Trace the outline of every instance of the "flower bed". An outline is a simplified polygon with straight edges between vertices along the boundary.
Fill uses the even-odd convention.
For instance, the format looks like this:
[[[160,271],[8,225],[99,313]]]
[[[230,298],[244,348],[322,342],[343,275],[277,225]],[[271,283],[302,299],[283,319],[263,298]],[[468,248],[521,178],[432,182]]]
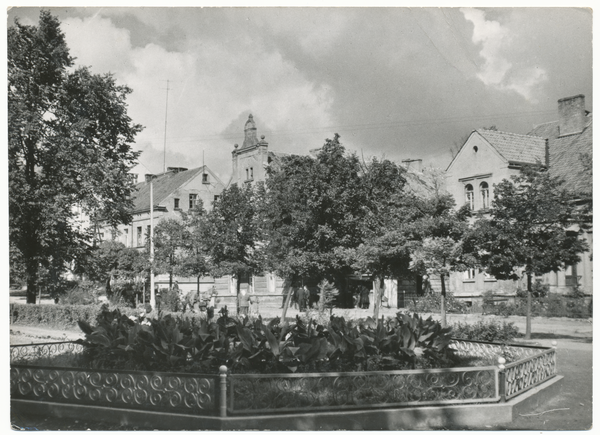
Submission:
[[[438,322],[400,313],[384,322],[371,319],[349,322],[333,316],[327,325],[307,324],[298,319],[295,325],[281,324],[277,318],[264,325],[261,319],[252,320],[227,317],[226,309],[216,321],[179,319],[171,317],[144,319],[128,317],[116,310],[99,313],[96,326],[80,322],[87,339],[74,342],[11,346],[11,398],[49,403],[84,405],[210,416],[278,414],[284,412],[319,412],[348,409],[371,409],[414,406],[497,402],[512,398],[556,375],[556,349],[452,339],[449,328],[441,328]]]
[[[549,348],[454,340],[450,344],[459,354],[490,358],[499,354],[512,354],[516,359],[513,363],[481,367],[341,373],[236,374],[228,375],[226,367],[220,375],[113,370],[94,370],[75,368],[40,366],[39,362],[46,362],[57,356],[82,354],[83,345],[72,342],[11,346],[11,398],[17,399],[149,410],[187,414],[224,416],[249,414],[256,415],[285,412],[321,412],[345,409],[361,409],[423,405],[441,405],[494,402],[508,400],[549,379],[556,375],[556,349]]]

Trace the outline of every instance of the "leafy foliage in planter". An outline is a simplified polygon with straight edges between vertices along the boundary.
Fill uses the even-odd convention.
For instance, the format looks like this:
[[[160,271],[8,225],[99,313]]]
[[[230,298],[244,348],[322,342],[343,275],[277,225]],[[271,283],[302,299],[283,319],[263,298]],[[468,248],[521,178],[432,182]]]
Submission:
[[[282,323],[278,317],[265,324],[261,318],[255,319],[229,317],[227,310],[223,308],[217,321],[209,321],[205,318],[180,318],[170,315],[136,321],[117,310],[111,311],[105,310],[98,316],[96,327],[82,320],[79,325],[86,335],[86,354],[90,365],[95,368],[111,368],[216,373],[220,365],[226,364],[233,373],[266,373],[382,370],[410,368],[448,367],[454,364],[453,351],[447,347],[451,339],[450,328],[442,328],[440,323],[429,318],[425,320],[415,314],[411,316],[401,313],[379,325],[372,318],[358,322],[348,322],[343,318],[332,316],[328,325],[319,325],[314,322],[304,322],[298,316],[294,324]]]

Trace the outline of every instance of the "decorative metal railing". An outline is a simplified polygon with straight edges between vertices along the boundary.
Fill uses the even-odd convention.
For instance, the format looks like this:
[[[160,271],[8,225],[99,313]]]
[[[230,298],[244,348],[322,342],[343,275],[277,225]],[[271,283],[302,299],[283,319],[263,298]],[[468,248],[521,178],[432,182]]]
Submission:
[[[82,354],[83,345],[75,342],[59,342],[11,346],[11,398],[20,399],[150,410],[205,415],[234,415],[291,412],[313,412],[333,410],[502,401],[512,398],[555,376],[557,372],[556,348],[551,348],[458,340],[453,340],[450,345],[459,355],[490,359],[492,363],[484,367],[344,373],[312,373],[256,375],[228,375],[226,366],[222,366],[218,375],[110,370],[80,369],[68,367],[57,367],[57,362],[70,360]]]
[[[503,344],[499,343],[464,340],[452,340],[449,347],[455,349],[458,356],[467,356],[494,359],[495,362],[499,356],[512,361],[525,358],[541,353],[545,348],[540,347],[510,344]]]
[[[517,361],[506,365],[504,372],[504,395],[507,400],[536,386],[557,374],[557,362],[555,349],[549,349],[526,359]]]
[[[485,367],[371,372],[339,373],[316,373],[257,375],[229,375],[228,412],[232,414],[307,411],[321,411],[354,408],[467,403],[478,402],[495,402],[499,400],[498,381],[498,368],[494,366]]]
[[[59,356],[72,356],[81,354],[84,349],[83,345],[74,341],[69,341],[65,342],[52,342],[23,345],[12,345],[10,348],[10,358],[12,364],[29,364],[34,363],[37,365],[46,365],[54,360]]]
[[[154,410],[162,412],[175,412],[214,415],[217,409],[216,388],[217,375],[205,375],[201,376],[175,373],[125,371],[85,370],[65,368],[12,365],[11,370],[11,398],[67,403],[86,404],[98,406],[116,406],[124,408]]]

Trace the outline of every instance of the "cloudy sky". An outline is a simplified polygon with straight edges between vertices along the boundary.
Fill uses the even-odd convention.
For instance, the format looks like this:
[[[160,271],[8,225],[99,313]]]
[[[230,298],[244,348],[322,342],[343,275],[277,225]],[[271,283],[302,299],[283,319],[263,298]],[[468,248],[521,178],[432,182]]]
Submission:
[[[557,99],[584,93],[588,110],[592,111],[592,11],[577,8],[173,8],[48,8],[60,19],[70,50],[79,65],[91,66],[93,73],[112,73],[119,83],[130,85],[129,113],[134,121],[146,126],[134,146],[143,152],[136,173],[162,172],[166,114],[166,165],[193,168],[205,161],[226,183],[231,173],[231,152],[235,143],[243,143],[243,127],[249,113],[253,114],[260,135],[265,135],[272,151],[305,154],[338,132],[346,148],[366,157],[384,157],[396,160],[421,158],[424,165],[445,168],[451,159],[450,148],[459,146],[472,129],[494,125],[501,130],[526,134],[534,125],[557,119]],[[8,26],[18,17],[23,24],[37,24],[39,8],[15,8],[8,10]]]

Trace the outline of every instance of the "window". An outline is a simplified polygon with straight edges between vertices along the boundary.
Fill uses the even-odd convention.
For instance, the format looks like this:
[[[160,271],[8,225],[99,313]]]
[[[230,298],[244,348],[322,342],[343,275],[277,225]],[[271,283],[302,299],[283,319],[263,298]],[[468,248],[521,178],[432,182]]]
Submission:
[[[469,209],[474,211],[474,196],[473,187],[470,183],[465,186],[465,203],[469,205]]]
[[[178,210],[179,208],[180,210],[180,199],[178,198],[174,198],[174,209]]]
[[[137,228],[137,246],[142,246],[142,227],[140,226],[138,227]]]
[[[253,169],[251,166],[250,171],[250,179],[253,179]]]
[[[215,202],[219,199],[219,195],[214,195],[214,202]]]
[[[194,208],[197,202],[197,194],[189,194],[189,209],[190,209]]]
[[[124,243],[126,247],[130,247],[128,245],[128,230],[126,227],[124,230]]]
[[[246,168],[246,178],[248,181],[249,177],[249,170],[250,169]]]
[[[471,281],[475,280],[475,269],[467,269],[464,273],[464,280],[467,281]]]
[[[572,264],[574,265],[567,265],[565,273],[565,285],[574,287],[576,286],[578,282],[577,269],[576,264]]]
[[[485,182],[481,182],[480,187],[480,192],[482,203],[482,208],[484,209],[488,209],[489,207],[489,188],[488,183],[484,181]]]
[[[147,225],[147,229],[146,240],[149,240],[150,239],[151,231],[151,225]]]
[[[204,173],[202,175],[202,183],[206,184],[209,183],[208,176],[208,174]]]

